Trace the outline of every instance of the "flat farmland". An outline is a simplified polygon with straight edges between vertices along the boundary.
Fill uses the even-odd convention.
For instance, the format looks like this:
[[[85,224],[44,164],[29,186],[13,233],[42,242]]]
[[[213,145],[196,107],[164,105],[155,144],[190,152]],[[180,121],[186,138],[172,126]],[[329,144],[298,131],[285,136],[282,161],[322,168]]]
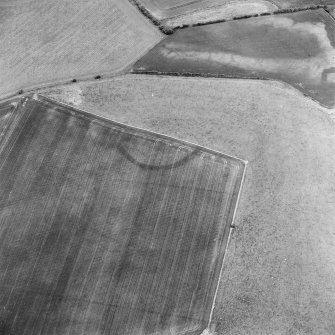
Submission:
[[[335,271],[334,256],[335,178],[334,173],[335,153],[334,120],[328,115],[329,111],[286,84],[270,81],[235,79],[170,77],[165,76],[128,75],[97,83],[85,83],[54,89],[43,93],[57,99],[73,103],[78,107],[118,121],[203,145],[249,161],[231,240],[226,255],[209,334],[241,335],[260,334],[333,334],[335,309]]]
[[[37,96],[33,96],[16,105],[0,106],[0,116],[5,115],[0,147],[0,221],[0,269],[0,330],[5,334],[77,335],[106,334],[140,334],[145,335],[175,333],[201,334],[208,326],[227,244],[243,179],[246,163],[241,160],[198,146],[96,117]]]
[[[69,0],[53,1],[49,0],[41,1],[32,0],[30,1],[0,2],[0,98],[10,95],[22,89],[28,89],[49,84],[100,75],[110,75],[118,73],[131,64],[162,38],[160,32],[132,5],[128,1],[116,0],[97,0],[91,1],[85,0],[67,1]]]
[[[162,41],[134,65],[133,72],[138,73],[167,73],[212,76],[259,78],[270,79],[286,82],[322,104],[330,108],[335,107],[335,81],[334,77],[335,59],[335,37],[334,32],[335,22],[328,13],[323,10],[314,10],[282,15],[276,15],[226,22],[179,30]]]

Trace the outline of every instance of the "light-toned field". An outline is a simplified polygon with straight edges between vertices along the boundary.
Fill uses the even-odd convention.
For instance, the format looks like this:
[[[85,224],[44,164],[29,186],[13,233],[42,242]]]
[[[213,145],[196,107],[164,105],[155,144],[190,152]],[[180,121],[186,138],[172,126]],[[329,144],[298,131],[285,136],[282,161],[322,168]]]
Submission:
[[[201,10],[207,7],[218,5],[220,5],[227,0],[212,0],[214,1],[206,0],[197,0],[193,1],[185,0],[175,0],[171,1],[159,0],[133,0],[145,8],[156,18],[160,20],[162,19],[180,15],[184,15],[188,12],[194,10]]]
[[[248,160],[249,164],[235,223],[237,227],[233,232],[221,279],[212,322],[212,333],[232,335],[261,334],[334,334],[335,297],[335,271],[334,254],[335,180],[334,176],[335,154],[334,123],[325,109],[288,86],[279,83],[250,80],[201,78],[184,78],[129,75],[103,82],[63,87],[44,93],[54,98],[71,102],[80,108],[93,112],[99,109],[102,116],[193,142]]]
[[[2,335],[16,334],[29,335],[114,335],[193,334],[200,334],[208,325],[222,265],[245,170],[244,161],[197,146],[95,117],[39,96],[35,95],[21,100],[14,109],[13,103],[0,104],[0,200],[0,240],[0,330]]]
[[[99,75],[118,73],[131,64],[162,38],[161,33],[132,5],[128,1],[118,0],[64,0],[58,1],[48,0],[42,1],[32,0],[30,1],[0,2],[0,98],[10,95],[21,89],[31,88],[52,83]]]
[[[335,5],[335,0],[273,0],[217,0],[213,1],[203,0],[194,1],[178,0],[173,1],[153,0],[133,0],[148,10],[156,19],[160,21],[163,26],[170,28],[181,27],[187,25],[195,25],[200,23],[204,24],[210,22],[224,20],[231,20],[235,18],[276,12],[278,10],[311,8],[319,5],[323,6],[328,5]]]
[[[196,11],[192,11],[184,15],[169,18],[162,20],[162,25],[169,27],[179,27],[185,25],[193,25],[197,24],[222,20],[231,20],[236,17],[259,14],[263,13],[274,12],[280,8],[269,1],[263,0],[247,1],[249,0],[240,0],[238,1],[226,1],[227,3],[219,5],[212,7],[207,7],[200,9]]]
[[[272,12],[278,9],[279,7],[268,0],[254,0],[250,1],[246,0],[217,0],[211,1],[207,0],[189,1],[180,0],[170,2],[155,0],[135,0],[144,7],[157,19],[165,26],[172,27],[176,27],[184,25],[191,25],[199,23],[204,23],[210,21],[231,19],[240,16],[258,14],[266,12]]]

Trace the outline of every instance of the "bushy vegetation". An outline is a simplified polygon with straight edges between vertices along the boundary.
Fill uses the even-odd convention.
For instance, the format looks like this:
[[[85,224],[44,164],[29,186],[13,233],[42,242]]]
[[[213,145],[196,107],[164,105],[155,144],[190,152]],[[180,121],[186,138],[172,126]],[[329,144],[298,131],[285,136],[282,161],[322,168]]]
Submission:
[[[169,35],[173,33],[174,32],[174,28],[162,25],[160,21],[153,16],[146,8],[146,7],[141,4],[136,0],[129,0],[132,4],[138,8],[142,14],[150,20],[153,24],[159,28],[161,32],[167,35]]]

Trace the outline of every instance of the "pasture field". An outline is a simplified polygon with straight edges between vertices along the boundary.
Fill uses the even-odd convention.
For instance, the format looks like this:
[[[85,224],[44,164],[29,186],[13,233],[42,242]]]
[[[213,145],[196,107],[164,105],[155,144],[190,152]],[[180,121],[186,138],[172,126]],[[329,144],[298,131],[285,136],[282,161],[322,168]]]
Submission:
[[[335,107],[335,34],[335,23],[329,14],[322,10],[305,11],[289,14],[267,16],[227,22],[179,30],[174,34],[163,40],[134,65],[133,72],[138,73],[170,73],[195,75],[271,79],[286,82],[329,108]]]
[[[118,0],[77,0],[73,1],[65,0],[56,1],[50,0],[41,1],[35,0],[30,1],[0,2],[0,98],[6,97],[22,89],[29,89],[54,83],[67,81],[99,75],[111,75],[122,71],[136,60],[162,38],[160,32],[132,5],[128,1]]]
[[[0,311],[1,331],[5,334],[64,334],[75,335],[140,334],[145,335],[175,333],[201,334],[208,326],[227,244],[237,205],[246,165],[244,161],[198,146],[96,117],[38,96],[22,99],[21,104],[0,107],[0,115],[6,113],[6,125],[3,130],[0,145],[0,218],[1,222],[0,267]]]
[[[70,90],[70,86],[43,92],[54,98],[75,103],[78,107],[118,121],[196,143],[249,161],[231,240],[227,251],[215,305],[211,326],[211,333],[230,335],[245,334],[333,334],[335,306],[335,273],[334,256],[335,179],[334,175],[335,153],[334,121],[328,116],[329,111],[288,85],[272,81],[262,81],[239,79],[197,78],[134,75],[128,75],[103,82],[78,84]]]

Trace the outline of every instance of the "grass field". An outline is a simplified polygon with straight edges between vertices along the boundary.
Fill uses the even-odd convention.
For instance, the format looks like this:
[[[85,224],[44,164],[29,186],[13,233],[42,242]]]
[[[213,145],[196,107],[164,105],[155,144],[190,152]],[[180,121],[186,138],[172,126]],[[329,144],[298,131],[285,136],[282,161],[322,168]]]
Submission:
[[[131,64],[162,38],[161,34],[136,8],[127,1],[119,0],[79,0],[71,1],[67,0],[55,1],[48,0],[44,1],[31,0],[31,1],[0,2],[0,98],[10,95],[19,90],[59,82],[86,77],[93,77],[98,75],[118,73]]]
[[[236,226],[229,246],[216,301],[211,333],[230,335],[271,334],[333,334],[335,309],[335,273],[334,254],[335,180],[334,176],[335,154],[334,122],[327,114],[327,110],[289,86],[275,82],[235,79],[156,77],[158,76],[129,75],[109,81],[78,85],[72,91],[81,99],[73,99],[79,107],[93,112],[99,110],[100,115],[203,145],[248,160],[247,174],[235,222]],[[69,100],[71,95],[65,94],[69,86],[48,92],[52,97]]]
[[[97,118],[58,104],[41,97],[34,97],[18,105],[0,106],[0,115],[5,115],[0,147],[0,219],[1,223],[0,236],[0,329],[2,334],[43,335],[139,334],[144,335],[175,333],[201,334],[208,325],[228,240],[244,175],[245,162],[201,147]]]
[[[322,10],[305,11],[289,14],[275,15],[214,24],[180,30],[162,41],[134,65],[133,71],[137,73],[148,72],[160,73],[193,74],[216,76],[258,78],[265,78],[279,80],[287,83],[324,105],[330,108],[335,106],[335,82],[334,78],[335,60],[335,34],[334,36],[335,22],[326,11]]]

